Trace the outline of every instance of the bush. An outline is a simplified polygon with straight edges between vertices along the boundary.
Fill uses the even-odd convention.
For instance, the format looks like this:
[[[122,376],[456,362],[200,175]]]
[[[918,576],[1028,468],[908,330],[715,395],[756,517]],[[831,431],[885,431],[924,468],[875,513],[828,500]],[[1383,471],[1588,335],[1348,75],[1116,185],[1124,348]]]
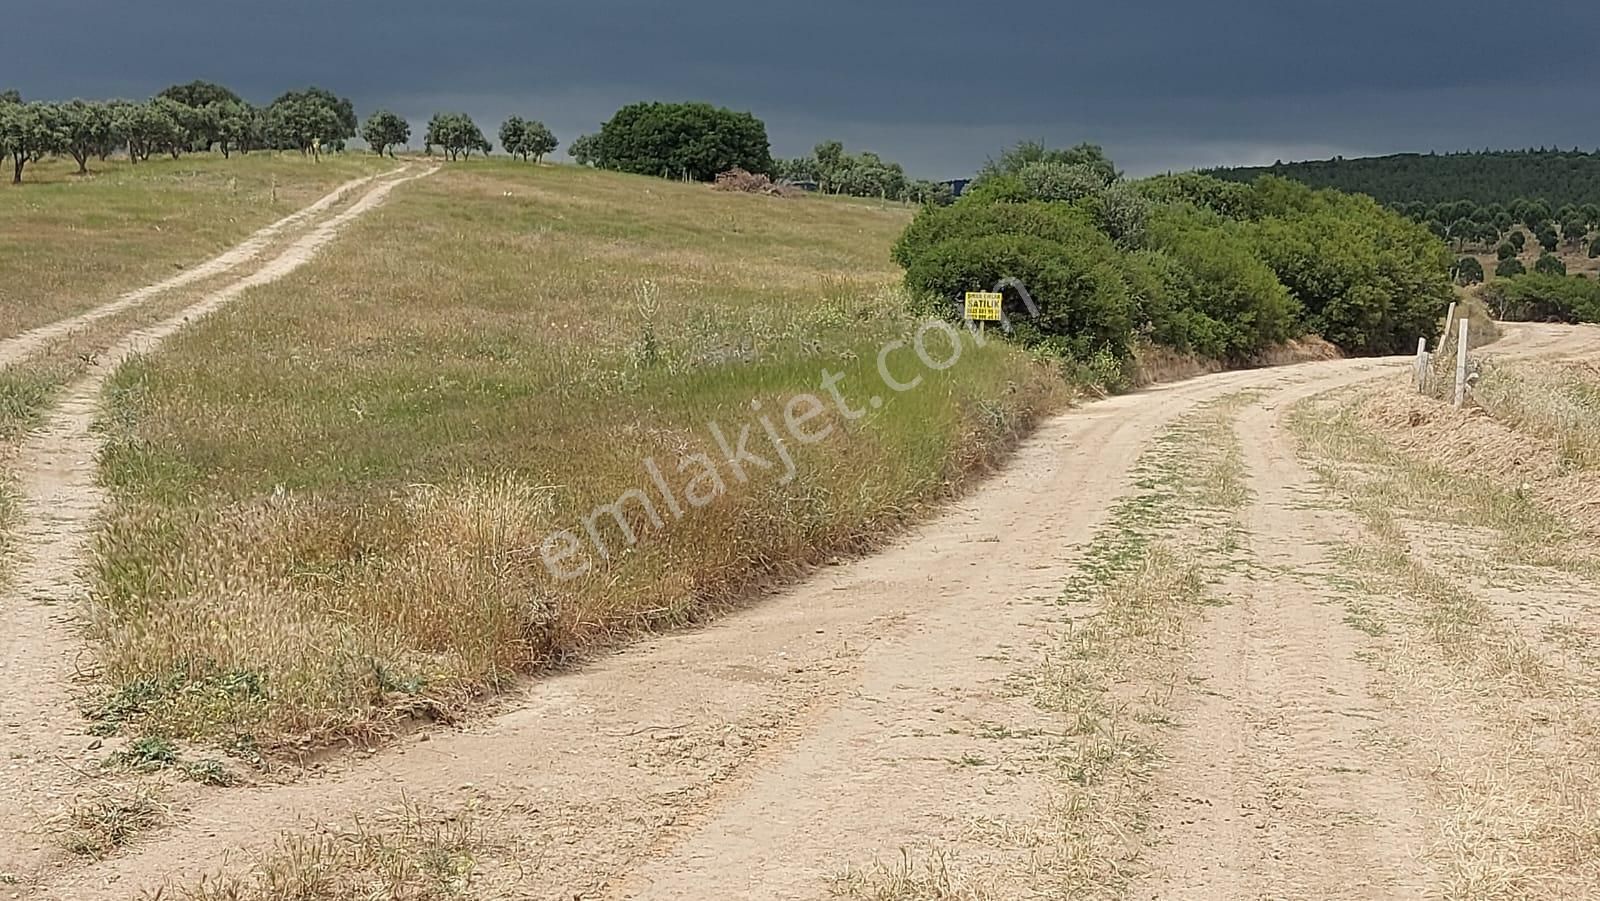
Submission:
[[[1497,248],[1497,259],[1503,261],[1517,257],[1519,252],[1517,248],[1508,241],[1500,244]]]
[[[1482,288],[1482,297],[1499,319],[1517,321],[1600,322],[1600,283],[1585,278],[1543,273],[1533,273],[1495,279]]]
[[[1363,354],[1398,354],[1414,349],[1418,336],[1435,337],[1440,315],[1454,296],[1451,280],[1452,259],[1446,248],[1423,227],[1382,207],[1368,197],[1313,190],[1277,179],[1262,179],[1269,183],[1265,208],[1269,215],[1254,226],[1259,252],[1304,307],[1309,328],[1348,352]]]
[[[1259,256],[1243,227],[1210,214],[1182,208],[1166,208],[1151,221],[1148,245],[1176,262],[1177,268],[1163,274],[1173,311],[1167,321],[1150,321],[1152,336],[1166,329],[1186,334],[1189,347],[1202,354],[1241,361],[1272,344],[1297,336],[1300,307]]]
[[[1039,320],[1015,323],[1014,338],[1077,362],[1071,372],[1104,371],[1087,363],[1096,357],[1125,361],[1135,338],[1216,359],[1243,362],[1278,342],[1302,335],[1308,325],[1348,352],[1381,354],[1410,351],[1419,336],[1436,336],[1441,312],[1454,295],[1452,274],[1481,281],[1483,268],[1474,258],[1458,263],[1427,229],[1371,201],[1268,177],[1249,187],[1191,174],[1128,182],[1116,178],[1114,167],[1063,159],[1035,145],[1025,145],[991,166],[980,181],[952,206],[921,210],[892,251],[912,292],[953,318],[965,291],[988,290],[1009,276],[1027,285],[1041,311]],[[1016,297],[1007,297],[1008,315],[1023,310]]]
[[[1248,185],[1195,173],[1151,177],[1135,183],[1138,190],[1152,202],[1164,204],[1190,204],[1216,213],[1226,218],[1245,220],[1257,218],[1259,214],[1258,200],[1255,191]]]
[[[1596,258],[1600,258],[1600,237],[1596,237],[1589,247],[1588,252],[1588,257],[1592,259]]]
[[[950,206],[925,208],[913,220],[894,247],[892,257],[901,267],[909,269],[915,259],[936,244],[954,239],[971,239],[994,234],[1007,234],[1036,237],[1058,243],[1097,246],[1108,255],[1112,250],[1109,240],[1098,232],[1088,212],[1072,205],[1034,201],[995,202],[994,195],[1017,183],[1010,179],[990,179],[983,191],[969,192]]]
[[[1541,256],[1535,264],[1534,271],[1539,274],[1563,276],[1567,274],[1567,266],[1558,258],[1548,253]]]
[[[907,268],[906,285],[946,301],[943,308],[953,318],[958,302],[968,290],[988,290],[1005,278],[1017,278],[1027,287],[1039,309],[1038,319],[1029,319],[1014,288],[1005,288],[1007,313],[1014,321],[1018,340],[1085,361],[1102,350],[1126,358],[1133,327],[1132,300],[1115,250],[1107,239],[1090,229],[1096,239],[1062,242],[1027,234],[993,233],[977,237],[964,236],[939,241],[918,253]]]
[[[1481,264],[1475,257],[1462,257],[1452,268],[1452,274],[1457,284],[1465,286],[1481,283],[1486,275]]]
[[[1496,269],[1496,275],[1506,277],[1522,275],[1526,273],[1526,268],[1518,259],[1512,258],[1504,260],[1497,264]]]
[[[1016,177],[1035,199],[1049,201],[1075,202],[1098,194],[1107,188],[1108,181],[1103,170],[1087,165],[1045,161],[1027,163],[1016,173]]]

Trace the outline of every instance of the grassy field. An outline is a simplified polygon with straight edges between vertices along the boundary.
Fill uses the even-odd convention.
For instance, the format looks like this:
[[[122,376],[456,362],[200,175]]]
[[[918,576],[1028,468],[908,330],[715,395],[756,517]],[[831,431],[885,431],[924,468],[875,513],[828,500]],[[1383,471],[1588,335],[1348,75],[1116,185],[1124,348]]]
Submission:
[[[25,184],[0,190],[0,282],[0,338],[72,315],[113,298],[120,293],[166,277],[227,248],[255,230],[315,200],[340,183],[394,166],[369,154],[330,155],[316,162],[294,154],[253,153],[226,160],[216,153],[157,159],[134,165],[123,159],[94,164],[88,177],[77,176],[75,162],[52,159],[29,165]]]
[[[923,329],[923,363],[887,251],[911,214],[899,205],[719,194],[707,188],[578,169],[497,162],[454,166],[399,191],[315,263],[181,334],[158,355],[124,366],[110,385],[103,473],[114,503],[94,554],[95,626],[108,693],[92,712],[108,721],[138,720],[138,731],[273,745],[378,735],[403,713],[451,714],[467,699],[581,650],[635,631],[683,624],[745,596],[760,584],[869,546],[992,462],[1038,414],[1064,403],[1068,392],[1054,372],[1006,346],[959,335],[960,358],[950,364],[953,332]],[[886,364],[904,391],[889,389],[879,371],[880,348],[895,339]]]

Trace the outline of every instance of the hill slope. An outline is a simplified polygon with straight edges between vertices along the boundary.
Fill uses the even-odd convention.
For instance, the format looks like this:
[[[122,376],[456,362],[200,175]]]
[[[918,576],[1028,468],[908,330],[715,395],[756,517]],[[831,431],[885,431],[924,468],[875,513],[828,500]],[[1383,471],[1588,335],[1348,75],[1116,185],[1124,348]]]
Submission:
[[[1251,181],[1262,175],[1277,175],[1311,185],[1367,194],[1386,204],[1420,202],[1428,204],[1469,200],[1480,205],[1507,204],[1520,198],[1541,199],[1553,205],[1600,203],[1600,153],[1531,150],[1429,154],[1402,154],[1378,157],[1281,163],[1266,167],[1246,167],[1209,170],[1208,174],[1235,181]]]

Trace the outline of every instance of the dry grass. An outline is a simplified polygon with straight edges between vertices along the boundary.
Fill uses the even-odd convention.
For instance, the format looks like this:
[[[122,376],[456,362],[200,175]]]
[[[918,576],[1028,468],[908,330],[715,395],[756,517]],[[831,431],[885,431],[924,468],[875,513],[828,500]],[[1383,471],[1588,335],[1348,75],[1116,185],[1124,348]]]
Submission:
[[[453,716],[467,699],[604,641],[694,620],[836,554],[865,549],[996,461],[1038,415],[1066,401],[1066,389],[1047,370],[997,342],[966,348],[958,364],[942,373],[923,369],[909,349],[891,365],[926,382],[903,395],[885,391],[875,368],[880,343],[912,332],[886,253],[908,212],[804,197],[788,202],[589,170],[487,163],[456,166],[399,191],[319,260],[179,335],[159,356],[122,367],[110,386],[103,473],[115,503],[95,546],[95,625],[108,692],[123,720],[175,736],[254,736],[267,746],[380,736],[401,716]],[[658,495],[642,462],[653,459],[681,497],[698,453],[716,460],[726,491],[712,503],[654,529],[637,506],[629,522],[644,538],[572,581],[555,581],[541,560],[541,542],[632,488]],[[707,425],[717,421],[733,443],[748,425],[752,452],[777,462],[757,417],[820,385],[824,369],[844,374],[837,389],[863,416],[851,420],[829,400],[814,425],[833,431],[816,444],[790,443],[796,476],[756,468],[747,483],[735,478]]]
[[[858,901],[990,901],[998,897],[988,888],[963,877],[948,855],[939,851],[915,852],[904,848],[899,859],[889,864],[877,861],[865,868],[852,868],[829,881],[830,897]]]
[[[1178,351],[1146,341],[1140,341],[1134,346],[1132,386],[1139,387],[1181,380],[1223,371],[1229,368],[1225,361]],[[1299,339],[1294,339],[1266,348],[1245,364],[1252,367],[1273,367],[1313,361],[1339,359],[1342,355],[1338,348],[1318,336],[1312,335]]]
[[[131,165],[126,160],[93,164],[90,177],[77,177],[72,161],[48,160],[29,166],[26,184],[0,190],[0,325],[1,338],[81,312],[133,288],[158,280],[222,251],[255,230],[303,206],[349,179],[394,166],[365,153],[330,156],[316,163],[295,154],[254,153],[224,161],[219,155],[201,154]]]
[[[1536,439],[1539,450],[1552,449],[1562,464],[1590,470],[1600,469],[1600,366],[1590,362],[1578,361],[1563,363],[1490,364],[1483,367],[1472,392],[1472,399],[1497,422],[1514,431]]]
[[[171,885],[143,896],[146,901],[327,901],[436,901],[491,897],[481,890],[485,858],[503,850],[481,815],[471,806],[449,816],[430,815],[414,804],[397,811],[354,824],[352,828],[283,836],[271,850],[259,855],[244,874],[208,876],[191,885]]]
[[[1330,488],[1366,521],[1364,537],[1344,552],[1345,571],[1369,604],[1383,610],[1395,636],[1381,664],[1414,716],[1415,741],[1432,761],[1428,773],[1447,816],[1432,835],[1433,854],[1444,877],[1443,896],[1451,898],[1592,897],[1600,880],[1600,762],[1600,725],[1588,675],[1561,671],[1546,645],[1517,618],[1524,608],[1490,604],[1488,582],[1510,578],[1502,565],[1481,573],[1456,561],[1473,556],[1450,540],[1467,526],[1497,536],[1520,584],[1556,581],[1542,566],[1592,569],[1597,550],[1594,536],[1559,499],[1572,485],[1546,438],[1507,427],[1477,411],[1457,412],[1394,390],[1305,404],[1292,419],[1307,454]],[[1528,381],[1515,405],[1536,404],[1553,386]]]
[[[163,825],[170,819],[170,813],[155,789],[149,786],[125,784],[108,781],[96,781],[88,791],[76,798],[52,831],[58,841],[70,853],[99,860],[132,842],[138,835]]]
[[[1461,291],[1453,320],[1445,323],[1442,333],[1446,341],[1453,341],[1459,337],[1459,322],[1465,319],[1468,323],[1468,347],[1472,349],[1492,344],[1503,337],[1503,333],[1488,307],[1475,289],[1470,291]]]

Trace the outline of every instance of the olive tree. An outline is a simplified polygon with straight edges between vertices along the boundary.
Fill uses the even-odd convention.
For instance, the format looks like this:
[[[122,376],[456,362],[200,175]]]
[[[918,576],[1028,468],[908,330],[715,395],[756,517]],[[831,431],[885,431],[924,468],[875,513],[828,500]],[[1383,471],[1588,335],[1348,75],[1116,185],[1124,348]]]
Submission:
[[[526,120],[513,115],[502,124],[499,134],[502,147],[509,155],[520,156],[525,162],[530,156],[536,161],[542,161],[543,156],[554,151],[559,144],[552,133],[542,122],[535,120]]]
[[[78,174],[88,174],[87,162],[91,156],[105,156],[109,147],[119,142],[114,116],[110,107],[102,102],[75,99],[58,107],[59,124],[61,131],[61,147],[78,163]]]
[[[393,156],[392,147],[406,144],[410,139],[411,130],[408,121],[388,110],[378,110],[369,117],[362,129],[362,137],[366,142],[380,157],[387,151]]]
[[[25,164],[64,149],[66,140],[60,109],[54,105],[40,102],[0,104],[0,155],[10,155],[13,163],[13,184],[21,184]]]
[[[483,150],[487,154],[488,143],[473,120],[466,113],[436,113],[430,120],[424,139],[426,152],[430,154],[435,146],[443,150],[450,161],[469,156],[473,150]]]

